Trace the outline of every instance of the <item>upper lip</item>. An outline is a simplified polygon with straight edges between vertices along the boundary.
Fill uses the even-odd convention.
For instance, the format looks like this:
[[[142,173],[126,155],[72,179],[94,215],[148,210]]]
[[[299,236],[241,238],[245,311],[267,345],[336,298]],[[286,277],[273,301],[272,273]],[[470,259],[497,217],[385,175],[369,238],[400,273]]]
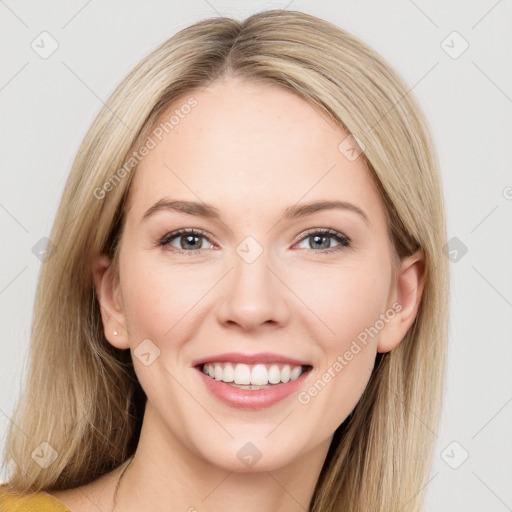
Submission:
[[[250,364],[263,363],[277,363],[288,364],[296,366],[311,366],[310,362],[275,353],[265,352],[251,354],[247,354],[232,352],[227,352],[225,353],[217,354],[194,360],[191,366],[197,366],[208,363],[215,362],[226,362]]]

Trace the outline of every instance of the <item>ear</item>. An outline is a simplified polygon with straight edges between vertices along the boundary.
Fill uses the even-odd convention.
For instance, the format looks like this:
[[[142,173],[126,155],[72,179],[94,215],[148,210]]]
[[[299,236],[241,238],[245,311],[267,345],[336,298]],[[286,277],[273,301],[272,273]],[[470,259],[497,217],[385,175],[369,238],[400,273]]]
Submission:
[[[425,259],[423,249],[420,249],[412,255],[402,260],[396,282],[394,284],[390,294],[391,299],[388,311],[394,310],[395,314],[389,321],[381,332],[381,335],[377,345],[377,352],[388,352],[395,348],[402,340],[413,323],[416,317],[419,307],[424,287],[424,277]],[[395,308],[391,304],[396,304]]]
[[[104,330],[104,335],[111,345],[119,349],[125,349],[129,347],[124,311],[122,305],[119,282],[115,275],[111,260],[105,255],[101,255],[94,261],[92,270],[93,274],[96,293],[99,302]],[[117,335],[113,334],[117,331]]]

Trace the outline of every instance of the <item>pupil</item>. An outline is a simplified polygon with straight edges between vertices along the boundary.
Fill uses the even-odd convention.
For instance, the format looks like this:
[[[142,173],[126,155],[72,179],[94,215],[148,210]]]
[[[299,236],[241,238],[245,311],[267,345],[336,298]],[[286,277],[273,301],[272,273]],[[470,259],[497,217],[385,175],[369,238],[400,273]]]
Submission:
[[[183,243],[183,238],[185,237],[182,237],[182,241],[181,246],[183,249],[190,248],[186,245],[189,244],[193,245],[193,240],[196,239],[196,240],[200,238],[199,236],[195,235],[187,235],[186,237],[186,241],[187,242]]]
[[[319,243],[320,245],[320,247],[316,247],[322,249],[331,247],[330,246],[329,239],[329,237],[325,236],[315,235],[311,237],[314,240],[314,244]],[[321,241],[323,238],[324,242],[322,243]]]

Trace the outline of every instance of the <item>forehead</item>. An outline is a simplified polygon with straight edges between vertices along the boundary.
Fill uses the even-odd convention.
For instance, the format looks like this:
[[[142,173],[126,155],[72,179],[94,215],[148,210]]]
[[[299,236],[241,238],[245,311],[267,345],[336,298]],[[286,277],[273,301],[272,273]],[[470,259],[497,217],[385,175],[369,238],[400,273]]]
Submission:
[[[172,124],[167,124],[167,130],[153,131],[151,135],[156,145],[141,161],[136,171],[130,195],[130,210],[139,217],[156,202],[166,196],[183,200],[204,201],[215,205],[227,215],[254,212],[276,214],[284,208],[302,201],[327,200],[342,200],[355,202],[377,220],[385,215],[383,206],[362,158],[351,161],[338,148],[347,135],[325,113],[298,95],[279,86],[229,78],[223,80],[203,90],[197,90],[175,101],[162,116],[159,123],[168,123],[173,115]],[[196,105],[192,108],[183,108],[193,98]]]

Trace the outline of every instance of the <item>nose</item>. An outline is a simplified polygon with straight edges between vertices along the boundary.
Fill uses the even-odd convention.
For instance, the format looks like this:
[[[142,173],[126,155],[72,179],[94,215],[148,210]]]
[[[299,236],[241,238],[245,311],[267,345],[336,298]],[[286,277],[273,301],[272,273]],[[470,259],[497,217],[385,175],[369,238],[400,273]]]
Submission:
[[[218,300],[217,313],[219,322],[225,325],[236,325],[246,331],[253,330],[263,325],[284,326],[288,321],[290,315],[289,308],[290,295],[282,279],[279,279],[274,265],[269,265],[265,252],[254,261],[249,263],[236,254],[234,258],[234,268],[226,278],[226,282],[221,292]]]

